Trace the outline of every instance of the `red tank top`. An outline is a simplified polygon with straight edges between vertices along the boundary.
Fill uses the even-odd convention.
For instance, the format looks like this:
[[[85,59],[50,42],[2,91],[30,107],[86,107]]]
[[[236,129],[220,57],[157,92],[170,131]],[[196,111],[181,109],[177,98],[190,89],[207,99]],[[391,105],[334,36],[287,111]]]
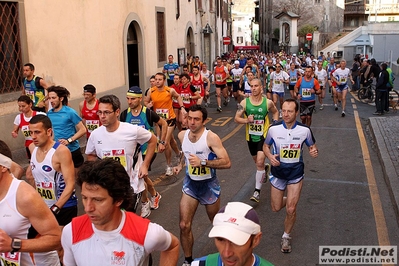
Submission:
[[[191,82],[191,84],[194,86],[201,96],[202,97],[204,97],[205,93],[204,92],[204,84],[202,75],[200,73],[198,81],[194,78],[196,77],[194,75]]]
[[[22,112],[20,115],[20,121],[19,128],[20,128],[22,133],[25,138],[25,147],[28,147],[33,141],[31,136],[29,132],[29,121],[26,121]],[[36,115],[36,111],[33,111],[32,113],[32,117]]]
[[[97,98],[96,101],[95,105],[92,109],[88,109],[86,100],[85,102],[84,100],[82,111],[82,118],[86,120],[86,125],[85,125],[87,129],[87,137],[88,139],[92,131],[98,128],[101,124],[98,116],[97,113],[99,106],[99,102]]]
[[[183,85],[179,84],[177,87],[175,84],[173,84],[169,87],[172,88],[180,95],[181,90],[181,86]],[[174,109],[180,109],[180,106],[177,100],[177,98],[173,98],[173,100],[172,105]]]
[[[188,86],[184,88],[182,85],[181,90],[180,96],[181,96],[185,109],[186,108],[188,108],[193,105],[196,104],[196,100],[190,99],[190,96],[194,96],[195,94],[195,92],[192,92],[190,88],[190,85],[188,85]]]
[[[225,70],[225,66],[219,66],[221,67],[216,66],[215,69],[215,84],[218,85],[224,85],[226,84],[226,80],[223,79],[225,79],[227,75]]]

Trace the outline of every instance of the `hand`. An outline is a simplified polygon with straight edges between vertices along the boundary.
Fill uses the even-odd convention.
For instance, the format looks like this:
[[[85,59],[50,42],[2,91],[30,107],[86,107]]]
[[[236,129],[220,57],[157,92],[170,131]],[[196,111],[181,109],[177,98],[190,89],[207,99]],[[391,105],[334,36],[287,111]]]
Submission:
[[[190,154],[188,160],[190,165],[194,167],[200,167],[201,165],[201,159],[195,155],[194,154]]]
[[[153,101],[151,101],[147,104],[147,108],[152,108],[153,106]]]
[[[58,142],[65,146],[66,146],[70,143],[65,139],[59,139]]]
[[[311,147],[310,145],[309,152],[311,156],[311,157],[316,158],[318,155],[318,150],[315,145],[312,145]]]
[[[254,115],[250,115],[246,118],[248,119],[248,123],[253,123],[254,121]]]
[[[17,138],[18,137],[18,133],[14,131],[12,131],[11,134],[13,138]]]
[[[138,176],[139,178],[143,178],[148,176],[148,167],[146,165],[142,164],[140,167]]]
[[[11,247],[12,239],[4,230],[0,229],[0,252],[9,252],[13,249]]]
[[[278,158],[279,158],[279,154],[276,154],[272,155],[270,158],[269,156],[269,160],[271,164],[271,165],[276,167],[280,165],[280,162]]]
[[[160,153],[164,152],[165,148],[165,145],[164,145],[160,143],[158,145],[158,153]]]
[[[173,171],[174,175],[178,175],[182,169],[182,167],[180,163],[179,165],[178,165],[174,167],[173,166]]]
[[[186,112],[185,108],[181,108],[180,110],[182,115],[184,116],[187,115],[187,110]]]

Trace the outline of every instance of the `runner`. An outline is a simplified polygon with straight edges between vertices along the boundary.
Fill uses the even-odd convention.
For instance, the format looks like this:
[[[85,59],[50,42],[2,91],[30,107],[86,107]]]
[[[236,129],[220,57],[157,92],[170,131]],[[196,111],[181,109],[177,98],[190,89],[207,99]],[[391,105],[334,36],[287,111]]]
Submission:
[[[255,77],[252,71],[250,66],[247,66],[245,69],[245,74],[242,75],[240,80],[239,87],[242,88],[238,91],[239,95],[243,98],[246,98],[250,96],[251,95],[250,80],[251,82],[254,78]]]
[[[132,86],[127,93],[127,100],[129,108],[123,111],[120,116],[120,121],[130,123],[144,128],[154,134],[154,123],[158,125],[161,130],[160,142],[157,151],[161,153],[165,150],[165,145],[160,143],[165,143],[167,129],[167,125],[166,121],[162,119],[153,111],[141,105],[142,97],[142,90],[136,86]],[[158,209],[161,196],[155,189],[152,181],[147,175],[144,179],[146,185],[141,197],[141,217],[146,218],[151,214],[151,209]],[[139,146],[144,160],[147,152],[147,144]],[[148,170],[151,171],[151,165],[156,157],[156,153],[152,156]],[[147,191],[152,196],[149,200]]]
[[[266,156],[270,161],[272,166],[270,178],[271,188],[271,206],[273,211],[277,212],[286,207],[286,215],[284,223],[284,231],[281,242],[281,252],[286,253],[291,252],[291,239],[290,235],[296,219],[296,210],[299,199],[304,177],[303,146],[305,143],[309,148],[309,155],[314,158],[318,156],[318,152],[312,132],[309,128],[296,121],[296,118],[299,112],[299,105],[297,101],[293,99],[287,99],[283,105],[283,121],[271,126],[268,131],[263,149]],[[286,196],[283,195],[287,191]]]
[[[45,113],[37,111],[33,111],[32,108],[33,102],[30,97],[26,95],[22,95],[17,100],[20,113],[15,117],[14,122],[14,126],[13,130],[11,134],[13,138],[17,138],[19,130],[21,130],[23,135],[25,139],[25,147],[27,155],[29,159],[31,158],[31,154],[29,148],[28,148],[31,143],[32,143],[32,139],[29,132],[29,122],[32,117],[38,114],[42,114],[45,115]]]
[[[151,89],[148,94],[144,99],[144,104],[148,107],[149,102],[152,102],[153,109],[161,118],[165,119],[168,124],[168,130],[165,141],[166,146],[165,149],[165,156],[167,165],[166,170],[166,175],[169,176],[173,175],[172,160],[172,148],[176,155],[176,159],[180,158],[180,152],[173,134],[174,129],[176,125],[176,116],[173,109],[172,104],[172,98],[175,97],[179,103],[182,115],[186,114],[182,99],[178,93],[172,88],[164,86],[165,78],[164,74],[160,73],[155,74],[156,86]]]
[[[88,139],[92,131],[96,129],[101,125],[100,122],[99,118],[97,114],[98,108],[98,100],[96,97],[96,89],[93,85],[89,84],[88,84],[83,87],[84,93],[83,91],[84,101],[79,102],[79,109],[83,124],[86,126],[87,131],[86,135],[87,139]]]
[[[223,65],[226,66],[229,72],[229,75],[227,79],[226,78],[227,92],[228,96],[227,101],[227,103],[229,103],[232,96],[232,83],[233,81],[231,75],[231,71],[232,67],[229,61],[225,58],[226,59],[222,59]]]
[[[203,62],[201,70],[201,75],[209,80],[207,81],[209,82],[204,82],[204,86],[205,94],[203,100],[205,103],[205,107],[208,107],[210,103],[210,95],[209,97],[211,83],[211,79],[213,76],[212,72],[207,69],[207,64]]]
[[[231,75],[233,80],[233,95],[236,101],[237,106],[238,108],[241,101],[241,97],[239,93],[240,89],[240,78],[243,71],[243,69],[239,67],[239,63],[240,64],[238,60],[237,59],[234,63],[234,67],[231,71]]]
[[[47,83],[40,77],[34,75],[35,68],[33,64],[27,62],[23,67],[23,72],[24,76],[22,88],[22,94],[29,96],[33,103],[32,110],[42,112],[46,112],[46,91],[48,87]]]
[[[289,82],[289,77],[290,77],[287,73],[282,70],[282,66],[279,62],[276,65],[276,71],[272,72],[270,76],[270,87],[272,91],[272,93],[273,101],[277,108],[277,103],[279,99],[280,105],[280,111],[279,118],[282,118],[282,105],[284,101],[284,84],[288,84]]]
[[[125,210],[131,209],[132,195],[129,176],[121,164],[111,159],[107,158],[94,162],[85,163],[78,175],[77,184],[81,187],[83,204],[86,214],[78,217],[65,227],[62,234],[62,244],[65,250],[64,259],[65,265],[78,265],[82,266],[103,265],[149,265],[150,253],[157,251],[161,251],[159,265],[175,266],[179,256],[179,242],[177,238],[162,227]],[[94,131],[90,138],[93,138]],[[94,132],[101,130],[100,128]]]
[[[91,134],[86,147],[87,161],[96,161],[97,159],[112,158],[120,163],[124,167],[130,178],[130,182],[132,187],[133,201],[129,203],[132,207],[126,210],[135,212],[141,197],[141,193],[145,190],[144,178],[148,175],[148,168],[155,151],[157,141],[155,136],[147,130],[139,126],[119,121],[118,118],[120,114],[120,100],[114,95],[105,95],[99,99],[99,108],[98,113],[102,125]],[[147,143],[147,152],[144,161],[140,153],[140,145],[143,145]]]
[[[312,116],[315,106],[316,101],[315,98],[315,94],[319,94],[321,92],[319,83],[313,76],[312,78],[313,72],[312,67],[306,66],[304,77],[300,78],[297,82],[295,86],[295,92],[300,103],[300,116],[302,123],[310,127],[312,120]]]
[[[228,95],[226,86],[227,82],[226,81],[229,76],[229,71],[226,66],[222,65],[222,60],[221,58],[217,58],[217,64],[214,69],[214,73],[213,73],[215,78],[214,82],[216,87],[216,91],[217,105],[218,105],[217,110],[218,112],[222,112],[221,103],[221,94],[222,94],[224,98],[224,103],[222,104],[226,107],[228,103],[227,100]]]
[[[179,73],[179,67],[178,63],[174,62],[173,61],[173,55],[169,55],[168,58],[168,63],[165,64],[163,68],[163,73],[166,74],[167,78],[167,82],[168,86],[170,86],[174,83],[173,82],[174,75],[178,75]]]
[[[301,75],[297,68],[296,70],[296,65],[293,61],[290,65],[290,67],[287,73],[289,74],[289,89],[291,97],[291,98],[295,99],[296,97],[294,88],[296,83],[301,76]]]
[[[186,166],[186,174],[183,182],[182,197],[180,203],[180,237],[185,259],[183,266],[189,266],[193,259],[192,254],[193,246],[194,242],[192,230],[192,224],[194,216],[199,204],[205,205],[207,214],[211,222],[220,208],[220,186],[216,174],[216,169],[228,169],[231,165],[230,159],[219,137],[211,131],[205,128],[204,123],[207,118],[207,113],[206,109],[198,105],[194,105],[189,109],[188,116],[188,130],[180,132],[178,136],[182,144],[182,150],[184,154]],[[183,157],[179,165],[174,168],[174,172],[176,175],[183,169]]]
[[[172,104],[174,112],[176,116],[176,124],[179,132],[180,131],[182,130],[182,117],[180,113],[180,105],[177,97],[173,97],[172,100]],[[180,96],[181,91],[182,83],[181,85],[180,75],[175,75],[174,78],[174,84],[169,88],[173,88]]]
[[[354,84],[354,80],[353,80],[349,70],[346,66],[346,61],[347,60],[343,59],[340,62],[340,68],[337,68],[332,75],[332,79],[337,83],[336,91],[337,93],[338,99],[341,103],[342,112],[340,116],[345,117],[346,97],[349,87],[348,83],[348,79],[350,79],[352,83],[353,84]]]
[[[325,94],[327,79],[327,73],[325,69],[323,69],[323,63],[324,62],[320,61],[317,63],[317,67],[315,72],[315,76],[316,76],[319,83],[321,92],[318,94],[318,98],[320,105],[321,105],[319,109],[322,110],[324,109],[323,100],[325,98]]]
[[[250,84],[252,94],[241,102],[235,116],[235,122],[237,123],[246,125],[246,139],[250,153],[255,163],[257,170],[255,176],[255,189],[251,198],[252,201],[259,202],[260,200],[260,192],[263,183],[267,182],[267,177],[270,169],[270,165],[265,163],[265,155],[263,152],[263,145],[266,134],[269,127],[269,119],[268,115],[271,111],[274,123],[278,120],[278,111],[272,101],[265,98],[262,94],[263,89],[261,80],[257,79],[253,79]],[[250,71],[249,76],[254,75]]]
[[[197,92],[199,92],[200,97],[201,98],[197,99],[197,104],[200,105],[201,105],[205,96],[205,91],[204,84],[207,83],[208,85],[209,81],[206,77],[202,76],[198,67],[197,66],[193,66],[192,70],[193,74],[191,77],[191,85],[195,88]]]

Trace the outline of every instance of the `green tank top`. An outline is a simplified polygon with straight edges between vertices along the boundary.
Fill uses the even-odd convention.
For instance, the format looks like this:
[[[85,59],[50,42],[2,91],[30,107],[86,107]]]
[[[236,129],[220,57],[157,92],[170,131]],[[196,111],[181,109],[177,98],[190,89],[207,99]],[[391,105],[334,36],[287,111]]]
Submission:
[[[261,141],[262,137],[264,138],[266,136],[269,125],[268,111],[267,100],[265,97],[262,97],[262,102],[258,105],[251,104],[250,98],[246,98],[245,117],[247,117],[250,115],[254,115],[254,122],[252,123],[246,124],[246,140],[249,141],[257,142]]]

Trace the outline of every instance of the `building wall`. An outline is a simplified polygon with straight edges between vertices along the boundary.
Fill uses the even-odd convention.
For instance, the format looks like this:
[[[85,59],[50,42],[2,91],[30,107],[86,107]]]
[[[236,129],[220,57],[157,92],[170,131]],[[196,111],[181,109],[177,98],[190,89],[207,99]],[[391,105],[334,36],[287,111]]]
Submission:
[[[25,12],[21,12],[22,27],[26,27],[26,38],[21,43],[26,43],[25,60],[35,64],[36,74],[43,77],[49,83],[65,86],[71,93],[71,101],[76,103],[82,99],[82,87],[89,82],[97,87],[99,95],[111,90],[125,92],[128,86],[127,55],[127,31],[131,22],[135,21],[139,36],[140,87],[145,88],[149,85],[148,78],[153,74],[162,70],[163,62],[158,62],[157,34],[156,29],[156,10],[165,11],[166,51],[167,55],[172,53],[177,61],[177,49],[187,47],[187,30],[196,26],[195,15],[195,1],[180,1],[180,17],[176,20],[176,1],[168,0],[137,1],[121,0],[102,0],[100,4],[98,0],[74,1],[47,0],[24,1],[20,0]],[[23,145],[23,141],[12,139],[10,134],[13,120],[18,111],[14,96],[14,101],[0,104],[0,124],[9,126],[10,132],[0,132],[0,139],[5,140],[14,149]],[[198,34],[192,34],[194,44],[199,42]]]

